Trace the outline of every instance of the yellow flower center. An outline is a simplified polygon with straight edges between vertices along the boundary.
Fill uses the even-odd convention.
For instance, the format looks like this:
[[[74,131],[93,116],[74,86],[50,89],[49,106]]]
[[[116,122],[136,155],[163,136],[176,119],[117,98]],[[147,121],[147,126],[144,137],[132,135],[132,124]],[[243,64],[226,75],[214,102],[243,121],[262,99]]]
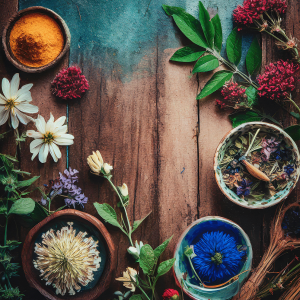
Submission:
[[[13,99],[9,99],[7,100],[5,105],[6,109],[10,109],[11,110],[16,106],[15,99],[11,98]]]
[[[47,132],[43,137],[44,143],[51,144],[53,142],[54,138],[53,134],[49,132]]]

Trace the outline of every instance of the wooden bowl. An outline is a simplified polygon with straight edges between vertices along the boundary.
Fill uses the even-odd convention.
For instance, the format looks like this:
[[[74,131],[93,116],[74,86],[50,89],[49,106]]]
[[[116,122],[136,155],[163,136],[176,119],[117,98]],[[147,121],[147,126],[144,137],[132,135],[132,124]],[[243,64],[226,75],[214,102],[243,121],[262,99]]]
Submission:
[[[214,158],[214,167],[215,177],[218,185],[221,190],[226,197],[233,202],[243,207],[251,209],[263,209],[277,204],[288,197],[288,196],[295,187],[298,181],[300,174],[300,165],[299,167],[300,157],[299,152],[297,146],[291,137],[282,129],[272,124],[264,122],[248,122],[241,125],[229,131],[224,137],[219,144],[216,151]],[[261,128],[261,131],[268,133],[274,133],[283,135],[286,143],[291,146],[291,149],[295,158],[296,164],[295,168],[297,172],[296,180],[290,181],[284,189],[278,192],[273,196],[268,199],[263,199],[259,201],[253,201],[253,203],[250,203],[244,199],[240,198],[238,195],[228,188],[224,182],[223,177],[219,163],[223,158],[225,152],[228,146],[239,136],[249,131],[255,131],[259,128]]]
[[[22,71],[29,73],[39,73],[44,71],[54,66],[57,62],[61,60],[62,58],[70,48],[71,35],[68,27],[64,20],[56,13],[49,9],[45,8],[41,6],[35,6],[20,11],[15,14],[8,22],[4,29],[2,37],[2,42],[5,53],[7,58],[14,66]],[[30,13],[40,13],[45,14],[49,16],[55,20],[60,27],[64,37],[64,47],[60,54],[51,62],[49,64],[39,67],[33,67],[27,66],[21,63],[14,55],[10,47],[9,39],[10,37],[10,33],[15,23],[24,15]]]
[[[92,300],[97,298],[109,287],[112,277],[112,273],[115,268],[116,263],[115,252],[115,248],[110,235],[101,221],[89,214],[77,210],[69,209],[65,209],[57,212],[48,217],[31,229],[27,236],[23,246],[22,255],[22,264],[26,278],[30,285],[31,286],[36,289],[45,297],[52,300],[64,300],[68,299],[79,300]],[[51,224],[55,224],[59,222],[73,222],[71,221],[79,222],[84,226],[91,229],[99,235],[101,241],[105,248],[106,254],[106,259],[104,269],[98,281],[94,283],[94,287],[88,290],[79,292],[72,296],[66,294],[65,296],[55,294],[55,289],[50,286],[46,286],[46,282],[40,278],[38,269],[37,271],[33,264],[35,243],[37,238],[39,237],[41,233],[45,232],[45,228]]]

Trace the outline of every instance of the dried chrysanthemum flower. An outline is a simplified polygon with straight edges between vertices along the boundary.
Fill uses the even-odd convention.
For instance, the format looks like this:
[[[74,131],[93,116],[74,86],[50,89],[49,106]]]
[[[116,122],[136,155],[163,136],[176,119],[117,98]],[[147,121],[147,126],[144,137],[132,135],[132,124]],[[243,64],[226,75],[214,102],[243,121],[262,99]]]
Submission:
[[[129,289],[133,292],[135,292],[136,286],[135,284],[136,282],[137,271],[135,269],[128,267],[126,270],[126,272],[123,272],[123,277],[116,278],[117,281],[122,281],[124,286],[125,287]]]
[[[82,73],[80,67],[73,66],[62,70],[57,74],[52,83],[51,89],[54,95],[58,97],[66,100],[67,99],[81,98],[85,91],[89,89],[89,84],[85,77]]]
[[[36,243],[34,252],[37,254],[37,259],[33,261],[34,267],[40,271],[40,276],[46,281],[46,285],[52,285],[56,290],[56,294],[60,294],[64,296],[67,292],[72,295],[81,290],[81,286],[86,286],[94,280],[94,272],[99,269],[101,260],[100,253],[97,249],[98,245],[98,241],[94,241],[92,237],[86,238],[87,233],[79,231],[76,236],[76,230],[72,228],[73,223],[69,221],[68,225],[55,232],[52,228],[42,235],[42,244]]]
[[[264,74],[260,75],[257,79],[260,86],[258,89],[260,97],[266,97],[272,100],[281,100],[285,99],[289,96],[290,92],[295,89],[296,78],[298,77],[299,73],[299,65],[289,61],[280,60],[274,63],[271,63],[267,66],[266,66]]]
[[[97,150],[95,153],[93,150],[93,154],[88,156],[87,161],[88,164],[92,172],[97,175],[106,175],[110,174],[110,173],[113,168],[112,166],[107,163],[104,163],[103,159],[100,152]]]

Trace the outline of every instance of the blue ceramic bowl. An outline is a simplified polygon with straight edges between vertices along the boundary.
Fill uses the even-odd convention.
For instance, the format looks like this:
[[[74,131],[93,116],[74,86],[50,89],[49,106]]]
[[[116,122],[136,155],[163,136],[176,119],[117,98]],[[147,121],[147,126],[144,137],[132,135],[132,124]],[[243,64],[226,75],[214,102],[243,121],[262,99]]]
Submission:
[[[182,287],[184,293],[193,299],[198,300],[224,300],[229,299],[238,293],[244,281],[248,275],[251,269],[253,253],[250,241],[246,233],[238,225],[231,221],[221,217],[210,217],[212,216],[202,218],[194,222],[184,231],[179,240],[176,247],[174,256],[176,259],[173,269],[176,282],[178,286]],[[184,254],[185,247],[193,245],[201,238],[203,234],[212,231],[221,231],[235,238],[237,245],[243,245],[245,250],[245,259],[240,264],[238,273],[236,275],[243,272],[237,280],[220,287],[200,287],[197,280],[194,277],[190,266],[187,259]]]

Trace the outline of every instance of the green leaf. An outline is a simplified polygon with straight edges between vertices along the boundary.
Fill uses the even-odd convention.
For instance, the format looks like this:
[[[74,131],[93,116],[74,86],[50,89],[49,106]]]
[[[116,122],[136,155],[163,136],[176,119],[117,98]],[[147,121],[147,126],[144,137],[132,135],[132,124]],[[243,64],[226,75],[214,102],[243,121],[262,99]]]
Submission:
[[[212,77],[207,83],[198,95],[196,99],[199,100],[211,94],[216,91],[224,85],[226,81],[228,81],[232,78],[233,74],[231,71],[222,70],[215,73],[214,73]]]
[[[27,214],[31,213],[34,209],[35,205],[35,201],[30,198],[22,198],[14,202],[10,209],[8,214],[26,215]]]
[[[214,43],[214,39],[215,33],[214,26],[211,20],[210,21],[210,16],[208,12],[201,1],[199,1],[199,18],[205,37],[209,47],[213,49]]]
[[[168,260],[167,261],[161,262],[159,266],[158,265],[157,273],[157,277],[155,278],[157,278],[167,273],[172,267],[176,259],[174,258]]]
[[[247,54],[246,57],[246,67],[249,74],[252,75],[259,71],[262,61],[262,50],[256,37],[254,39],[251,44]]]
[[[143,299],[142,295],[138,294],[132,296],[128,299],[131,300],[143,300]]]
[[[154,252],[151,246],[147,244],[141,248],[140,253],[139,264],[143,271],[145,275],[152,275],[154,271],[154,266],[157,260],[155,256]]]
[[[247,95],[248,99],[248,104],[252,107],[254,105],[258,105],[258,94],[257,96],[258,92],[257,89],[252,86],[249,86],[246,90],[245,94]]]
[[[154,254],[157,259],[160,257],[160,256],[164,251],[173,237],[173,234],[170,238],[165,241],[154,250]]]
[[[233,129],[234,128],[244,123],[248,122],[259,121],[261,120],[261,116],[255,112],[251,111],[242,111],[244,112],[239,112],[229,115],[229,118],[232,122]]]
[[[117,215],[116,212],[109,204],[105,203],[101,204],[97,203],[94,203],[94,205],[98,213],[104,220],[105,221],[114,226],[118,227],[122,229],[122,228],[117,219]]]
[[[35,205],[34,209],[31,213],[24,215],[22,215],[18,217],[18,222],[24,227],[33,227],[47,217],[48,215],[45,210],[39,203],[35,203]]]
[[[300,120],[300,114],[299,113],[291,112],[290,113],[291,115],[297,119]]]
[[[226,49],[228,60],[232,63],[237,66],[239,63],[241,59],[242,51],[242,37],[240,33],[238,32],[237,28],[238,27],[234,28],[227,39],[226,44]]]
[[[195,61],[201,56],[205,53],[205,49],[196,45],[191,45],[184,47],[176,51],[170,59],[171,61],[186,62],[191,62]]]
[[[132,234],[144,220],[153,212],[151,211],[152,212],[148,213],[145,217],[140,220],[138,220],[134,221],[132,230]]]
[[[217,51],[220,52],[222,48],[222,43],[223,39],[222,30],[221,22],[218,14],[216,14],[211,20],[213,24],[215,32],[214,41],[214,46]]]
[[[205,55],[199,59],[195,65],[193,70],[193,74],[199,72],[206,72],[211,71],[215,69],[219,66],[219,62],[217,58],[215,56],[211,55]]]
[[[35,176],[30,179],[21,181],[19,181],[17,182],[16,185],[17,188],[30,186],[32,184],[41,176]]]
[[[8,159],[14,162],[18,162],[17,158],[10,155],[4,154],[0,154],[2,156],[3,156]]]
[[[206,48],[208,47],[204,34],[201,27],[200,22],[191,15],[185,12],[183,8],[164,5],[163,4],[163,8],[167,14],[173,16],[173,18],[175,22],[178,27],[187,38],[197,45],[202,46],[200,47]]]
[[[288,127],[284,129],[285,132],[295,141],[296,141],[300,140],[300,125],[295,125]]]

